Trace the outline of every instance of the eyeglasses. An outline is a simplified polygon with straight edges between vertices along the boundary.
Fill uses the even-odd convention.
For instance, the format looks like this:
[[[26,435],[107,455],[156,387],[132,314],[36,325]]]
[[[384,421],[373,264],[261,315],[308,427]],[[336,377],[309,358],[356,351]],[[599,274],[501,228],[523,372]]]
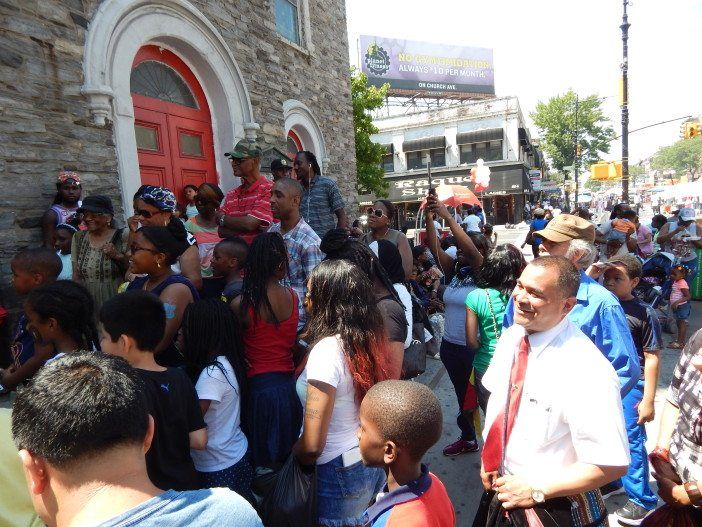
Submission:
[[[135,215],[143,218],[146,219],[152,218],[154,214],[158,214],[162,211],[153,212],[146,210],[141,209],[137,209],[136,211],[135,209]]]
[[[367,214],[370,215],[374,215],[379,218],[384,216],[387,217],[387,216],[382,210],[378,209],[368,208],[367,210]]]
[[[233,166],[239,166],[245,162],[251,158],[245,158],[241,159],[237,158],[230,158],[230,161]]]
[[[135,254],[137,252],[142,251],[146,251],[154,254],[158,254],[160,251],[138,246],[134,244],[133,243],[130,247],[131,254]]]
[[[86,219],[92,219],[101,217],[105,215],[104,213],[95,212],[89,211],[85,211],[87,212],[83,212],[83,218]]]

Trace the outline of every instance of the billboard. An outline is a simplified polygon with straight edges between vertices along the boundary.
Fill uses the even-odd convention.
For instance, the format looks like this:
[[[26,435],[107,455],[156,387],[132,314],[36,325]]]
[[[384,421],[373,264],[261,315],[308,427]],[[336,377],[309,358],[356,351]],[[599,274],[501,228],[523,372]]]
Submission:
[[[445,45],[372,36],[360,35],[360,62],[362,71],[368,76],[370,84],[380,86],[386,83],[390,83],[390,94],[411,95],[421,92],[434,95],[446,95],[460,97],[489,97],[495,94],[494,84],[493,49]]]

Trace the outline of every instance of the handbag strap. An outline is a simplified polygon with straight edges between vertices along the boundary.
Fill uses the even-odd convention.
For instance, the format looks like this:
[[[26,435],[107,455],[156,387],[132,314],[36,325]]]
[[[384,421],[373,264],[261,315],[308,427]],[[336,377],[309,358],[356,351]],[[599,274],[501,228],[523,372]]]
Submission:
[[[497,325],[496,318],[492,304],[490,295],[488,289],[485,289],[488,305],[493,325],[493,329],[496,339],[499,339],[501,335],[501,328],[499,331]]]

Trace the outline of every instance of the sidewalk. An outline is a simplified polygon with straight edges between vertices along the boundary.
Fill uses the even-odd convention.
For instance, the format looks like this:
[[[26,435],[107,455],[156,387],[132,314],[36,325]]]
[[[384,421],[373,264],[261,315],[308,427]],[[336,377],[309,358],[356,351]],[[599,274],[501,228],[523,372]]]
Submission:
[[[427,371],[416,380],[426,384],[435,392],[441,403],[444,416],[442,438],[427,454],[425,460],[429,467],[445,484],[456,511],[457,527],[470,527],[483,490],[479,475],[481,461],[479,452],[466,454],[453,458],[443,456],[442,450],[445,445],[456,440],[459,434],[456,422],[456,396],[449,378],[441,361],[427,358]],[[656,412],[656,420],[646,425],[648,438],[647,447],[650,451],[655,445],[658,433],[660,415],[668,387],[680,355],[680,350],[664,349],[661,353],[659,382],[655,400]],[[693,301],[691,317],[689,321],[688,333],[689,337],[702,327],[702,301]],[[608,510],[611,514],[627,502],[626,495],[616,495],[606,501]],[[664,344],[674,339],[672,335],[664,334]],[[610,524],[613,527],[620,524],[610,514]],[[652,479],[652,485],[655,490],[655,483]]]

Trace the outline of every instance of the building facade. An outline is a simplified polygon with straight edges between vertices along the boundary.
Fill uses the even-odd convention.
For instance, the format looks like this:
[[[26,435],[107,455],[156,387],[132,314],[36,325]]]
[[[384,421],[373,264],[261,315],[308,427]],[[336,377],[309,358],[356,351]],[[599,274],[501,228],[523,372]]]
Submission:
[[[5,189],[0,210],[0,283],[8,284],[9,261],[20,248],[39,245],[39,218],[53,201],[57,173],[63,169],[79,171],[83,182],[83,195],[106,194],[112,197],[119,222],[131,213],[133,194],[142,183],[161,184],[179,192],[185,184],[217,183],[226,191],[236,183],[224,154],[241,138],[250,137],[284,152],[305,149],[314,152],[325,174],[337,180],[347,202],[355,203],[355,160],[344,0],[100,0],[12,0],[0,3],[0,178]]]
[[[474,185],[470,180],[470,171],[480,158],[491,170],[489,189],[476,194],[482,203],[488,221],[495,224],[516,223],[522,221],[524,204],[533,192],[530,174],[540,173],[542,156],[531,138],[516,97],[502,97],[480,101],[468,101],[442,108],[412,110],[394,115],[377,117],[374,122],[380,131],[371,140],[386,147],[383,163],[386,178],[390,186],[388,199],[399,205],[399,220],[403,227],[413,228],[419,205],[426,195],[429,184],[426,165],[427,155],[430,160],[433,187],[442,184],[464,185],[474,191]],[[363,195],[360,199],[363,206],[373,200],[373,196]]]

